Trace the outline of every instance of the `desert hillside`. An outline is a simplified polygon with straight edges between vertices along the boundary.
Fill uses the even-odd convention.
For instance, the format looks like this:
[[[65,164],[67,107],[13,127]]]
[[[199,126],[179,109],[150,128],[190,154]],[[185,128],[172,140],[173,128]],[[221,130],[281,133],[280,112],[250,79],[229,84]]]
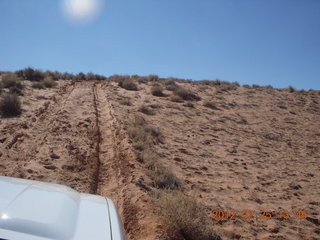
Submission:
[[[23,85],[18,92],[22,110],[14,116],[3,116],[0,121],[0,175],[65,184],[79,191],[108,196],[114,200],[122,218],[128,239],[320,239],[320,92],[315,90],[299,91],[292,88],[284,89],[275,89],[271,87],[247,86],[219,81],[208,81],[194,82],[175,79],[162,79],[155,76],[142,77],[136,76],[113,76],[103,80],[79,76],[70,80],[55,79],[53,84],[46,87],[36,87],[34,82],[24,79],[15,80]],[[164,211],[171,206],[178,206],[172,208],[174,215],[180,215],[179,208],[183,210],[183,220]],[[9,87],[2,86],[2,98],[13,90]],[[199,214],[201,210],[205,212],[205,219]]]

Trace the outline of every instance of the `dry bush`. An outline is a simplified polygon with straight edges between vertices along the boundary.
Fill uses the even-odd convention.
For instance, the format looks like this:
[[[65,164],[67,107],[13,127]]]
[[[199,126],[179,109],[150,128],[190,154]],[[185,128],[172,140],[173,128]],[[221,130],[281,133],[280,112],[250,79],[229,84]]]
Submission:
[[[36,82],[32,84],[31,87],[37,89],[45,89],[45,87],[42,83],[38,82]]]
[[[129,106],[132,106],[132,103],[129,98],[125,98],[123,99],[122,99],[118,102],[122,105]]]
[[[288,92],[291,93],[295,92],[296,91],[295,88],[294,88],[291,86],[290,85],[287,89]]]
[[[214,110],[218,110],[218,108],[215,104],[215,103],[209,101],[205,101],[207,102],[204,102],[203,106],[204,104],[204,106]]]
[[[132,81],[134,80],[129,79],[125,79],[119,86],[127,90],[136,91],[138,90],[137,84]]]
[[[150,149],[153,145],[161,143],[164,143],[164,137],[160,131],[158,129],[148,126],[145,120],[142,116],[136,115],[135,115],[133,120],[129,125],[127,129],[127,131],[130,137],[133,141],[136,149],[141,151],[145,149]]]
[[[2,77],[2,85],[4,88],[8,88],[15,87],[21,89],[23,88],[23,86],[20,79],[16,74],[12,73],[8,73],[3,76]]]
[[[202,99],[197,95],[191,91],[183,88],[181,87],[180,87],[174,91],[174,94],[180,97],[184,100],[193,100],[197,101]]]
[[[183,106],[191,108],[194,108],[195,107],[193,103],[189,102],[188,102],[184,104],[183,105]]]
[[[150,74],[147,78],[149,82],[155,82],[159,81],[159,76],[151,74],[151,76]]]
[[[17,95],[8,93],[1,95],[0,104],[0,111],[2,116],[5,117],[12,117],[17,116],[21,114],[21,104],[19,99]]]
[[[176,102],[180,103],[184,101],[183,100],[180,96],[174,95],[170,97],[170,99],[172,102]]]
[[[9,93],[18,95],[23,96],[24,95],[22,89],[16,86],[11,87],[9,89]]]
[[[44,86],[44,87],[48,88],[52,88],[56,86],[58,84],[51,78],[48,77],[46,78],[42,81],[41,82]]]
[[[214,231],[212,222],[204,207],[198,203],[193,199],[185,195],[179,191],[175,191],[173,192],[165,192],[161,193],[158,202],[159,207],[157,212],[161,217],[166,227],[167,225],[168,233],[170,239],[200,240],[217,240],[221,238]]]
[[[152,85],[151,92],[153,96],[156,96],[160,97],[164,96],[163,89],[163,87],[159,85],[154,85],[153,87]]]
[[[85,80],[86,80],[86,75],[82,72],[78,73],[78,74],[74,76],[74,80],[78,81]]]
[[[25,80],[34,81],[40,81],[44,79],[45,75],[42,71],[34,69],[29,67],[22,70],[20,70],[16,72],[18,76],[25,79]]]
[[[155,112],[147,106],[145,105],[143,105],[139,107],[138,111],[139,111],[147,115],[155,115]]]
[[[158,162],[151,162],[153,165],[150,164],[150,161],[148,167],[150,170],[148,174],[152,180],[153,181],[153,185],[155,188],[162,189],[172,190],[179,189],[181,186],[181,181],[167,168],[163,166]]]
[[[179,87],[176,83],[174,79],[170,78],[172,79],[167,79],[165,82],[166,89],[170,91],[174,91],[178,89]]]

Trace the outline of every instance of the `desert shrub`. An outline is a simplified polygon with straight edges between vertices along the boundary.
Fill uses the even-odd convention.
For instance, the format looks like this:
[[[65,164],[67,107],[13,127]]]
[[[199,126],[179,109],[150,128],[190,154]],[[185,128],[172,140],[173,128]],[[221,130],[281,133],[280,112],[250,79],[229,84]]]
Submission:
[[[163,89],[163,87],[159,85],[155,85],[151,88],[151,92],[153,96],[160,96],[158,97],[164,96]]]
[[[75,77],[76,76],[70,73],[66,72],[62,74],[61,73],[61,77],[60,75],[61,79],[66,80],[73,80]]]
[[[157,213],[161,216],[163,223],[168,227],[168,231],[171,239],[180,239],[180,238],[188,240],[209,240],[220,239],[218,235],[214,232],[213,225],[207,213],[206,215],[206,209],[192,198],[185,195],[179,191],[175,191],[173,192],[165,192],[161,193],[158,202],[158,209]]]
[[[191,91],[183,88],[181,87],[177,89],[174,92],[174,94],[180,97],[184,100],[193,100],[197,101],[202,99],[201,98]]]
[[[252,88],[257,89],[261,89],[262,87],[260,85],[254,84],[253,83]]]
[[[159,80],[159,76],[152,74],[147,77],[148,81],[153,82],[157,82]]]
[[[183,106],[191,108],[194,108],[194,104],[190,102],[186,102],[188,103],[183,104]]]
[[[132,104],[129,98],[124,98],[126,99],[121,99],[119,102],[121,105],[132,106]]]
[[[39,89],[45,89],[45,85],[44,87],[43,83],[37,82],[35,84],[34,82],[31,86],[32,88]]]
[[[127,131],[131,139],[133,140],[135,148],[140,151],[151,148],[152,145],[164,142],[164,138],[161,132],[157,129],[148,126],[145,120],[142,116],[136,115],[135,116],[133,120],[129,125]]]
[[[86,75],[82,72],[79,73],[74,76],[74,80],[78,81],[85,80],[86,80]]]
[[[139,107],[138,111],[139,111],[147,115],[155,115],[155,112],[147,106],[145,105],[143,105]]]
[[[183,102],[183,100],[180,96],[174,95],[170,97],[170,100],[173,102],[179,102],[177,103]]]
[[[172,79],[167,79],[165,82],[166,89],[170,91],[174,91],[178,89],[179,86],[176,84],[175,80],[171,78]]]
[[[42,71],[34,69],[29,67],[17,72],[19,73],[16,73],[23,78],[30,81],[40,81],[44,79],[45,75]]]
[[[295,88],[294,88],[291,86],[290,85],[287,89],[288,92],[291,93],[295,92],[296,91]]]
[[[22,89],[16,86],[11,87],[9,88],[9,92],[12,94],[14,94],[22,96],[24,95]]]
[[[153,181],[153,185],[155,188],[162,189],[173,190],[177,189],[181,187],[181,181],[167,168],[163,166],[160,163],[156,162],[151,165],[149,164],[148,168],[150,169],[149,173],[148,174],[152,180]]]
[[[42,81],[41,82],[44,86],[44,87],[48,88],[52,88],[56,86],[58,84],[51,78],[48,77],[46,78]]]
[[[8,88],[15,87],[21,89],[23,88],[23,86],[20,79],[16,74],[12,73],[9,73],[5,74],[2,78],[2,85],[4,88]]]
[[[96,78],[95,74],[91,73],[93,72],[88,72],[90,73],[87,73],[85,79],[88,80],[96,80]]]
[[[146,168],[150,170],[154,168],[154,164],[155,166],[159,160],[159,156],[151,149],[153,148],[147,148],[138,153],[137,156],[138,161],[144,163],[146,167]]]
[[[218,108],[215,103],[209,101],[205,101],[203,105],[206,107],[207,107],[214,110],[218,110]]]
[[[21,104],[18,96],[14,94],[6,94],[8,93],[1,95],[0,104],[0,111],[2,116],[5,117],[12,117],[17,116],[21,114]]]
[[[61,79],[61,73],[60,73],[57,71],[54,72],[50,71],[46,71],[45,73],[44,71],[45,79],[48,78],[49,78],[56,81],[60,79]]]
[[[127,90],[136,91],[138,90],[138,88],[136,84],[137,83],[132,82],[134,81],[130,79],[126,79],[122,82],[121,87]]]

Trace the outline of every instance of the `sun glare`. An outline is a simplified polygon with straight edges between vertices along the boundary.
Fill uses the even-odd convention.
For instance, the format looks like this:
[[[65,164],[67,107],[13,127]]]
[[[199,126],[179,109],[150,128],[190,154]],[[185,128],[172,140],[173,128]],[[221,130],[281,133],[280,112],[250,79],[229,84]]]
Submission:
[[[86,22],[92,20],[97,17],[101,8],[101,0],[63,0],[63,6],[64,14],[65,12],[67,18],[73,22]]]

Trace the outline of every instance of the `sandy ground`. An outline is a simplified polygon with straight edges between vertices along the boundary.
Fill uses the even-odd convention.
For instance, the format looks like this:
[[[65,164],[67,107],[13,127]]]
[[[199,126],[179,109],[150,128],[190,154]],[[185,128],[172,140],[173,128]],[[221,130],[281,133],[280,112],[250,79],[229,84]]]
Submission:
[[[141,105],[149,106],[156,114],[152,116],[144,115],[150,125],[159,128],[165,138],[165,143],[158,145],[157,151],[165,165],[171,169],[183,181],[190,195],[208,207],[212,211],[233,211],[234,219],[213,220],[212,222],[223,239],[320,239],[320,186],[320,98],[319,91],[299,92],[290,93],[286,90],[264,89],[250,89],[241,87],[233,91],[223,91],[216,87],[206,86],[197,86],[186,83],[181,85],[195,92],[201,97],[203,101],[193,102],[194,108],[186,107],[185,103],[176,103],[169,100],[170,92],[166,91],[167,97],[155,97],[150,94],[150,85],[140,84],[138,92],[131,92],[117,88],[111,89],[115,108],[123,118],[136,112]],[[212,101],[218,109],[212,110],[202,105],[206,101]],[[122,99],[130,99],[132,106],[124,106],[117,103]],[[297,218],[297,213],[306,214],[306,219]],[[251,220],[242,217],[243,211],[248,216],[254,215]],[[263,219],[269,210],[272,215],[271,219]]]
[[[112,107],[107,98],[108,94],[104,87],[93,82],[78,82],[74,83],[60,82],[57,89],[38,90],[27,87],[22,98],[23,114],[16,118],[1,119],[0,126],[1,135],[0,160],[0,175],[64,184],[69,186],[78,191],[106,196],[112,198],[117,205],[124,224],[128,239],[152,239],[156,231],[149,231],[153,226],[149,222],[156,223],[148,213],[150,207],[150,200],[146,199],[146,194],[139,189],[135,184],[142,176],[143,171],[135,170],[135,158],[128,140],[120,121],[115,118]]]
[[[189,195],[208,207],[208,211],[236,211],[236,218],[211,221],[222,239],[320,239],[320,233],[320,98],[319,91],[297,92],[290,93],[286,90],[241,88],[236,90],[222,91],[217,87],[179,83],[202,97],[201,101],[193,102],[194,108],[186,107],[184,103],[170,102],[170,91],[164,92],[169,96],[163,97],[155,97],[150,94],[151,84],[139,84],[139,91],[127,91],[119,87],[114,83],[77,82],[73,83],[60,81],[58,87],[54,89],[38,90],[27,87],[22,98],[23,114],[18,118],[0,119],[0,175],[11,176],[65,184],[79,191],[111,197],[117,205],[124,224],[128,239],[161,239],[161,226],[153,213],[154,209],[153,201],[145,187],[149,182],[142,165],[136,161],[125,127],[131,116],[137,113],[143,115],[150,125],[160,129],[165,138],[165,143],[157,145],[156,149],[164,165],[168,167],[182,180]],[[139,113],[138,109],[143,103],[154,109],[156,115],[150,116]],[[243,211],[253,211],[256,215],[251,219],[244,219],[240,216]],[[260,211],[272,211],[272,219],[260,219]],[[218,109],[213,110],[202,105],[206,100],[214,102]],[[307,212],[306,218],[302,219],[297,218],[296,214],[298,210]],[[132,106],[120,105],[120,99],[130,99]],[[291,214],[287,220],[279,217],[280,211]]]

